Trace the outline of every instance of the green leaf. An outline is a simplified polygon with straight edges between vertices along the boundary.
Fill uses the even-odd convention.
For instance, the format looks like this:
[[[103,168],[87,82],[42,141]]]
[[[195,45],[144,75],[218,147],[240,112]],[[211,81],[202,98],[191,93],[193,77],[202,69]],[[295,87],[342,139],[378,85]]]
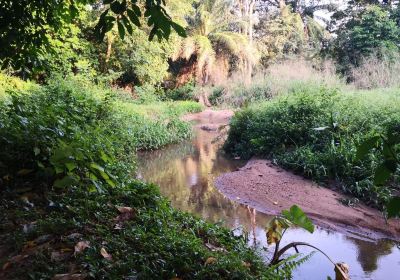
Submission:
[[[120,3],[117,1],[113,1],[115,2],[111,3],[110,7],[112,11],[116,14],[120,14],[124,12],[126,8],[126,5],[122,4],[124,3]]]
[[[96,163],[95,164],[94,162],[90,164],[90,166],[91,168],[99,171],[104,172],[104,167],[101,166]]]
[[[388,215],[388,218],[399,217],[400,217],[400,197],[398,196],[394,197],[392,197],[389,201],[386,206]]]
[[[73,171],[77,166],[74,162],[69,162],[65,163],[65,165],[67,168],[69,172]]]
[[[122,23],[120,22],[122,21],[119,21],[117,22],[119,35],[122,40],[124,39],[125,35],[125,29]]]
[[[314,226],[312,222],[302,210],[301,208],[296,205],[294,205],[289,209],[291,210],[283,210],[282,213],[283,216],[295,225],[296,225],[312,233],[314,232]]]
[[[76,184],[78,182],[77,178],[70,175],[67,175],[61,179],[57,179],[53,184],[54,187],[63,188],[69,187]]]
[[[361,159],[367,154],[369,153],[371,149],[376,148],[378,144],[381,139],[379,135],[369,138],[360,144],[357,148],[356,159],[360,160]]]
[[[375,185],[383,185],[390,177],[392,173],[391,170],[388,169],[384,162],[383,164],[379,165],[375,171],[374,182]]]
[[[171,22],[171,24],[172,28],[176,31],[179,36],[183,37],[187,37],[185,29],[180,25],[174,22]]]
[[[141,12],[140,8],[136,5],[132,5],[132,9],[134,13],[135,13],[137,17],[141,17]]]
[[[132,35],[133,31],[132,25],[131,24],[126,16],[123,16],[122,19],[124,25],[129,34]]]
[[[133,10],[129,9],[127,10],[127,14],[131,22],[138,27],[142,26],[141,25],[139,19]]]

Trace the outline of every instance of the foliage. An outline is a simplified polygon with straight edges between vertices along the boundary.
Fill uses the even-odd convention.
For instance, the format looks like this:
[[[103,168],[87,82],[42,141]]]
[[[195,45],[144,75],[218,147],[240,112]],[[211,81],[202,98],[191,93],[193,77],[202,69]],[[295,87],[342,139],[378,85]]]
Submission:
[[[31,71],[35,72],[42,68],[40,56],[54,50],[54,46],[50,42],[52,34],[58,34],[66,24],[72,23],[77,17],[86,4],[92,4],[96,1],[90,0],[66,1],[53,2],[55,1],[2,1],[0,7],[2,11],[0,18],[0,43],[3,47],[3,51],[0,54],[0,59],[3,68],[10,65],[15,69],[27,74]],[[101,14],[96,27],[96,34],[100,39],[117,24],[119,36],[123,39],[126,33],[132,34],[133,30],[133,25],[140,26],[140,20],[143,11],[148,26],[152,27],[149,37],[151,40],[155,35],[160,39],[169,37],[173,28],[180,36],[185,36],[185,32],[183,28],[172,20],[166,11],[161,0],[146,0],[144,5],[140,5],[135,1],[127,1],[107,0],[102,2],[106,6],[106,10]]]
[[[196,99],[195,94],[195,87],[194,83],[189,82],[182,86],[178,87],[174,89],[168,90],[166,92],[166,97],[171,99],[174,100],[194,100]]]
[[[396,131],[400,118],[397,108],[399,101],[399,92],[367,92],[343,93],[335,89],[317,86],[303,85],[292,92],[260,105],[254,105],[236,114],[231,123],[231,128],[225,147],[228,152],[245,158],[254,155],[266,156],[275,160],[278,164],[321,182],[327,182],[334,180],[345,191],[375,206],[381,206],[391,197],[391,189],[397,185],[388,184],[382,187],[376,187],[373,183],[373,175],[379,163],[376,152],[370,154],[367,158],[360,160],[356,158],[356,151],[357,147],[369,133],[382,132],[387,130]]]
[[[378,166],[375,171],[374,178],[374,184],[379,186],[383,185],[397,172],[398,166],[400,162],[398,157],[399,153],[400,135],[400,131],[397,129],[393,131],[387,131],[386,134],[377,135],[373,135],[360,144],[357,149],[357,158],[361,159],[373,150],[378,150],[382,156],[383,160]],[[386,205],[388,217],[400,217],[400,196],[393,196]]]
[[[353,65],[358,66],[363,58],[375,52],[378,56],[385,55],[385,53],[394,51],[398,52],[400,30],[395,20],[391,16],[391,10],[375,5],[367,5],[352,12],[349,19],[344,21],[342,25],[338,27],[337,33],[338,35],[333,44],[332,49],[333,56],[336,58],[343,71],[347,71],[349,65]]]
[[[253,65],[257,59],[257,52],[251,45],[246,35],[236,31],[232,26],[238,26],[238,20],[233,13],[233,2],[218,0],[204,0],[195,5],[195,14],[187,20],[189,24],[188,37],[182,41],[180,46],[173,57],[174,62],[184,61],[186,68],[190,68],[189,78],[195,78],[197,83],[204,85],[217,80],[226,78],[229,71],[237,70],[241,71],[245,70],[246,65]],[[181,74],[187,75],[187,73],[177,73]]]
[[[132,277],[139,279],[170,279],[177,277],[184,279],[247,279],[262,278],[264,273],[275,274],[264,265],[261,258],[248,248],[244,236],[236,236],[227,229],[212,225],[184,213],[174,210],[159,193],[157,187],[132,180],[123,187],[110,188],[103,194],[85,192],[75,187],[61,194],[51,192],[42,200],[38,198],[23,202],[11,193],[2,193],[0,211],[8,217],[16,216],[19,222],[38,222],[30,231],[23,231],[23,227],[3,228],[0,242],[16,254],[27,254],[22,262],[17,262],[1,257],[0,262],[2,266],[8,262],[12,262],[11,268],[1,271],[0,276],[10,279],[51,279],[57,274],[70,273],[70,264],[75,265],[76,274],[81,274],[90,279],[122,279]],[[88,242],[89,247],[80,251],[76,250],[78,242]],[[51,237],[44,250],[40,239]],[[213,251],[207,248],[207,243],[221,249]],[[121,206],[129,214],[125,216],[118,210]],[[32,207],[26,207],[27,203],[33,203]],[[28,252],[25,244],[31,244]],[[107,255],[101,253],[103,247]],[[51,200],[52,206],[46,207]],[[2,225],[9,224],[8,219]]]
[[[318,54],[322,46],[321,42],[327,38],[327,33],[321,25],[312,18],[308,16],[303,19],[300,13],[292,11],[291,6],[283,5],[275,13],[266,15],[267,19],[262,19],[256,27],[256,29],[259,33],[258,42],[261,53],[261,63],[266,66],[277,60],[281,60],[294,55],[298,55],[311,57]]]
[[[261,258],[248,246],[244,236],[238,236],[227,229],[210,224],[174,209],[160,195],[156,186],[133,180],[133,151],[138,149],[157,148],[164,144],[183,139],[190,135],[190,127],[178,118],[187,111],[195,112],[201,109],[198,104],[189,101],[138,105],[116,92],[71,79],[66,81],[52,81],[49,85],[36,88],[23,94],[16,91],[6,91],[12,101],[2,104],[0,135],[1,174],[0,207],[2,218],[0,229],[0,246],[7,251],[0,258],[1,267],[0,278],[13,279],[52,279],[56,277],[86,277],[90,279],[123,279],[133,277],[140,279],[160,278],[167,279],[178,277],[184,279],[263,279],[267,275],[276,275],[276,271],[264,265]],[[209,250],[211,245],[219,250]]]
[[[138,105],[130,101],[122,100],[115,92],[77,81],[73,79],[68,81],[55,80],[46,86],[38,87],[28,93],[9,92],[9,101],[1,105],[4,113],[0,115],[1,168],[0,175],[6,178],[5,183],[9,186],[18,186],[19,182],[30,182],[38,188],[50,186],[81,185],[89,189],[101,191],[104,184],[115,185],[109,163],[118,160],[134,168],[133,162],[135,150],[154,149],[190,137],[191,133],[190,125],[180,120],[179,116],[188,111],[201,110],[200,105],[188,103],[145,105]],[[129,175],[117,174],[116,177]]]

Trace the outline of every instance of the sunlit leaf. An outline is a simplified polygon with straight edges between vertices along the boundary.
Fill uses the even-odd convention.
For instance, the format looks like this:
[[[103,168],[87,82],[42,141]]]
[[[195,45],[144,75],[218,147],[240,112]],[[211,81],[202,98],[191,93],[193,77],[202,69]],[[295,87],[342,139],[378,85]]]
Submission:
[[[101,247],[100,253],[104,258],[110,261],[112,260],[112,256],[108,253],[104,247],[102,249]]]
[[[305,229],[311,233],[313,233],[314,229],[314,226],[312,222],[302,210],[301,208],[296,205],[294,205],[289,209],[291,210],[283,210],[282,213],[283,216],[295,225]]]

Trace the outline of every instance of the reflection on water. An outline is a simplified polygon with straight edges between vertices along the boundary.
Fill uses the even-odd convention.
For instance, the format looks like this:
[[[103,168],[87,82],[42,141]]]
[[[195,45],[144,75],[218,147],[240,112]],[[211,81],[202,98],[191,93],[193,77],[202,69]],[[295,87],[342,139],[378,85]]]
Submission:
[[[222,222],[225,226],[235,229],[241,228],[249,233],[250,244],[262,248],[267,245],[264,227],[272,217],[231,201],[218,192],[213,183],[217,175],[235,170],[245,163],[229,159],[222,154],[218,152],[218,144],[213,142],[217,132],[204,131],[199,129],[194,139],[177,145],[173,145],[161,150],[143,153],[139,157],[139,176],[146,181],[158,184],[163,195],[169,198],[173,206],[192,213],[212,222]],[[349,264],[351,279],[396,279],[400,274],[400,250],[393,242],[385,240],[374,242],[358,239],[335,232],[318,228],[312,235],[300,229],[289,230],[285,235],[283,244],[293,241],[302,241],[310,243],[325,251],[331,258],[337,261],[343,261]],[[294,279],[326,279],[327,275],[334,277],[332,265],[320,254],[314,254],[310,261],[303,265],[296,271]],[[305,248],[300,251],[306,253],[311,252],[312,249]],[[267,251],[265,257],[269,257]]]

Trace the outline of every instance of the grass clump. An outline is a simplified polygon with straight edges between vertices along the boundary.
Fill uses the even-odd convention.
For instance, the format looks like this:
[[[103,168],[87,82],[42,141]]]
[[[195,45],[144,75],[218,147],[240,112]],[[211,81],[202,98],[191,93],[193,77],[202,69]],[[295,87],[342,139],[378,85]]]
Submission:
[[[389,199],[392,191],[396,186],[396,182],[384,187],[377,187],[373,185],[373,177],[376,168],[380,161],[378,154],[372,153],[364,160],[357,160],[356,155],[357,146],[369,135],[389,130],[399,132],[400,115],[398,108],[400,101],[400,91],[361,92],[344,93],[337,89],[323,86],[304,86],[294,89],[291,93],[280,96],[271,101],[252,106],[236,114],[232,120],[229,136],[224,148],[230,153],[248,158],[255,155],[271,158],[281,165],[313,179],[327,183],[333,180],[346,192],[351,194],[374,206],[379,207]]]

